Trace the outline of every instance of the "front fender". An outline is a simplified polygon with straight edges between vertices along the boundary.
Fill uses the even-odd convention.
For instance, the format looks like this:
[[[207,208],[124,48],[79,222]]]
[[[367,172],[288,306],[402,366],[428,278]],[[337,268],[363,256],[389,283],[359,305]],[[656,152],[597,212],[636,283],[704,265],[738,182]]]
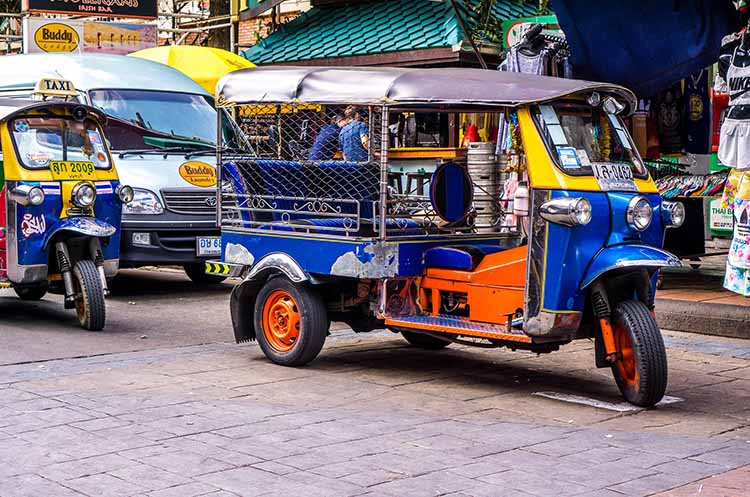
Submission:
[[[116,233],[116,228],[108,223],[95,218],[87,217],[73,217],[59,220],[47,233],[44,242],[43,249],[46,250],[51,240],[59,233],[67,232],[79,235],[101,238],[110,237]]]
[[[676,256],[666,251],[648,245],[623,244],[603,248],[597,253],[587,269],[579,288],[583,290],[600,276],[609,271],[616,269],[629,267],[633,268],[640,267],[680,267],[682,264]]]

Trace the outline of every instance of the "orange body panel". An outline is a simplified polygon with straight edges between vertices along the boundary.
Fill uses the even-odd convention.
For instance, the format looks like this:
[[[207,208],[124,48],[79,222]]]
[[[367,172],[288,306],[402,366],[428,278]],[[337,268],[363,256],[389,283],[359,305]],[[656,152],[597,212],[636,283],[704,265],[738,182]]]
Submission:
[[[527,247],[522,246],[485,256],[474,271],[464,271],[434,268],[429,268],[420,283],[423,297],[422,307],[426,308],[431,307],[433,314],[439,314],[439,292],[466,293],[469,306],[469,320],[500,324],[507,323],[508,316],[523,308],[526,273]],[[424,302],[424,290],[431,290],[432,302]]]

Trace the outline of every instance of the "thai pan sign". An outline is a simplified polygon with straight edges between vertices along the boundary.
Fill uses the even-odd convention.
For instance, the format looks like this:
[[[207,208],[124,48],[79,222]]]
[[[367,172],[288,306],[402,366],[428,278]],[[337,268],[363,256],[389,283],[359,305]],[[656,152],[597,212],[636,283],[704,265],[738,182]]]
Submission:
[[[76,20],[25,18],[24,23],[24,53],[51,53],[58,52],[127,54],[143,49],[158,46],[157,26],[148,24],[135,24],[100,22]]]
[[[22,0],[22,8],[23,12],[42,13],[50,13],[71,14],[104,17],[125,17],[149,19],[155,19],[157,15],[158,0]]]

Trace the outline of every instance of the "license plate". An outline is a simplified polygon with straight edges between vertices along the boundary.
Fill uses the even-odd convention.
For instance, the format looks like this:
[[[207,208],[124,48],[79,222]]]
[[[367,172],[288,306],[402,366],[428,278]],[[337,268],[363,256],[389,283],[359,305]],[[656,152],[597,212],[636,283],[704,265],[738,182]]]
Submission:
[[[77,161],[50,161],[50,169],[54,180],[95,180],[95,168],[93,162]]]
[[[197,256],[221,256],[221,241],[220,237],[198,237],[196,240],[196,248]]]
[[[591,165],[594,176],[598,182],[602,190],[607,191],[619,190],[620,191],[638,191],[633,180],[633,174],[629,165],[625,164],[600,164],[594,163]]]

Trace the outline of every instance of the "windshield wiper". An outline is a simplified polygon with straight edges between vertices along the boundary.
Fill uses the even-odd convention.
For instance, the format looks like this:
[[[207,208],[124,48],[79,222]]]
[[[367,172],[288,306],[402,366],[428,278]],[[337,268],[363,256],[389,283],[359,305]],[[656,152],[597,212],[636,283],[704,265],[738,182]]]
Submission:
[[[215,154],[217,149],[214,147],[211,149],[206,149],[193,151],[185,155],[185,159],[190,159],[196,156],[205,155],[208,153]],[[236,147],[226,147],[221,150],[222,154],[228,152],[232,153],[236,153],[249,154],[247,151]]]
[[[186,147],[179,146],[181,147],[154,148],[127,150],[119,152],[119,158],[123,158],[128,155],[142,155],[149,154],[166,155],[172,152],[181,152],[186,150]]]

